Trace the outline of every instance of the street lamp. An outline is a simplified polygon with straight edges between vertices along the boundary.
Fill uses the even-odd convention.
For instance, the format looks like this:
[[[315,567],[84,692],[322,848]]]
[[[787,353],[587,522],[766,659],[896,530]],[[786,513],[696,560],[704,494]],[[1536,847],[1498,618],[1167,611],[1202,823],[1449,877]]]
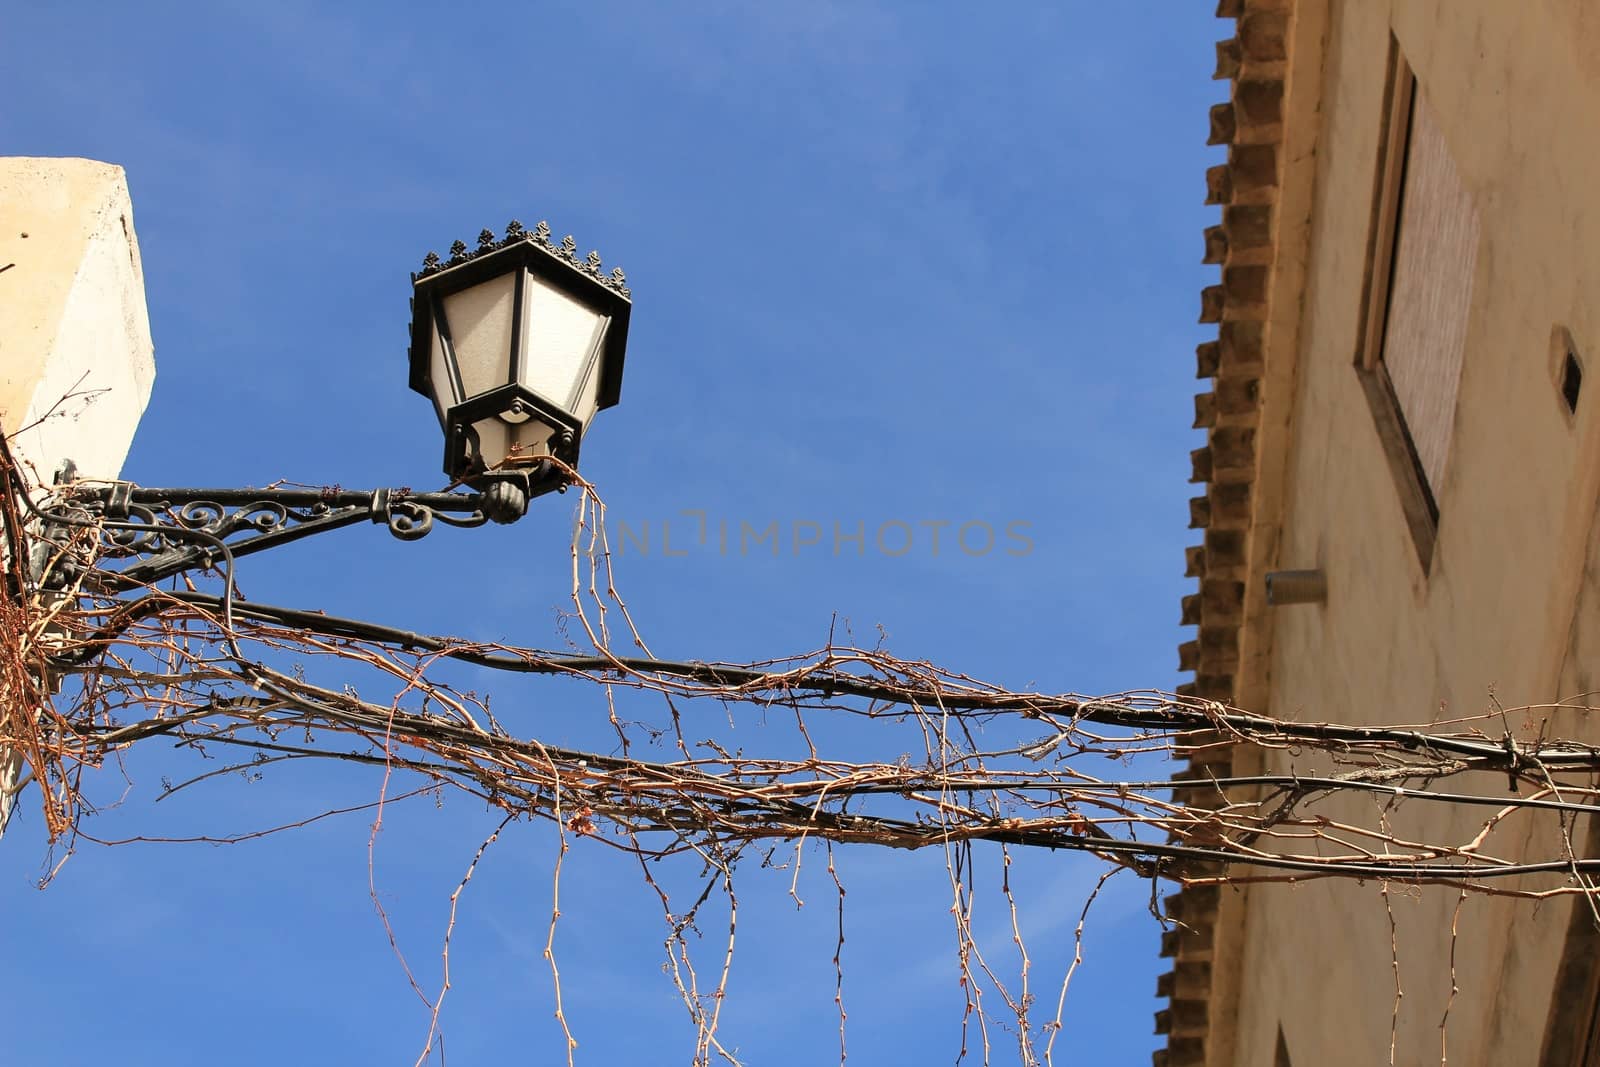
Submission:
[[[400,539],[414,540],[430,532],[436,519],[457,527],[512,522],[524,515],[530,498],[568,486],[582,438],[597,411],[617,404],[632,299],[620,268],[604,275],[597,251],[580,259],[571,235],[554,244],[545,221],[530,232],[513,220],[502,239],[484,229],[473,252],[457,240],[447,261],[430,252],[413,281],[409,385],[430,398],[445,434],[445,474],[478,492],[413,493],[409,488],[348,491],[338,486],[206,489],[139,487],[130,482],[75,483],[68,463],[51,497],[38,510],[44,528],[37,574],[72,527],[96,527],[101,558],[128,560],[119,570],[98,570],[110,589],[127,589],[362,521],[384,524]],[[52,567],[56,582],[71,574],[70,561]]]
[[[446,437],[444,471],[452,480],[492,486],[499,475],[527,473],[548,455],[575,467],[583,434],[597,411],[618,403],[631,302],[621,269],[604,274],[597,251],[580,260],[571,235],[556,246],[544,221],[530,232],[512,220],[502,240],[484,229],[473,252],[457,240],[447,261],[430,252],[420,273],[415,274],[411,339],[411,388],[431,398]]]

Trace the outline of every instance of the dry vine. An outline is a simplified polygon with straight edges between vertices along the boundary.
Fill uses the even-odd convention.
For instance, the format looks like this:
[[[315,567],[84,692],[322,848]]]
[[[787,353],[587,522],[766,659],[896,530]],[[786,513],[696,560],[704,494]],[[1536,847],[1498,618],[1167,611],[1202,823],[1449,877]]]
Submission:
[[[1515,738],[1498,712],[1440,725],[1372,727],[1279,721],[1207,701],[1147,690],[1096,697],[1016,691],[834,636],[812,653],[759,663],[676,662],[653,657],[616,589],[600,499],[580,478],[570,614],[589,646],[579,654],[429,635],[241,599],[228,572],[220,593],[191,586],[107,593],[104,532],[89,522],[42,537],[15,505],[20,477],[6,455],[6,541],[39,553],[30,575],[25,551],[10,552],[0,673],[1,744],[24,755],[51,841],[78,841],[84,776],[132,745],[161,737],[193,750],[240,750],[239,759],[177,787],[290,759],[333,759],[382,769],[380,806],[450,786],[505,813],[451,896],[444,986],[431,997],[413,980],[431,1020],[420,1063],[434,1051],[457,904],[484,852],[512,821],[547,819],[561,832],[546,950],[570,1064],[578,1044],[562,1008],[554,939],[560,913],[560,858],[579,840],[631,853],[663,910],[668,971],[695,1031],[694,1063],[738,1062],[721,1032],[738,916],[734,868],[745,854],[793,847],[793,894],[805,842],[823,842],[838,900],[839,932],[833,955],[842,1063],[846,1054],[843,967],[845,887],[835,863],[835,844],[941,850],[946,857],[967,1026],[987,1064],[1001,1018],[1023,1064],[1050,1063],[1093,898],[1116,872],[1186,885],[1337,878],[1454,886],[1465,893],[1539,897],[1587,892],[1600,861],[1577,854],[1567,832],[1573,816],[1598,810],[1592,781],[1600,751],[1579,743]],[[974,867],[988,841],[1006,873],[1015,847],[1088,852],[1108,865],[1076,926],[1076,953],[1047,1019],[1041,1019],[1009,874],[1001,882],[1017,957],[1012,984],[973,934]],[[592,684],[617,738],[612,752],[571,750],[541,741],[525,715],[448,684],[440,674],[450,663]],[[1133,757],[1181,755],[1224,744],[1292,750],[1309,771],[1187,781],[1106,777]],[[1312,810],[1319,798],[1358,793],[1386,803],[1484,805],[1479,833],[1458,841],[1410,840],[1382,818],[1370,823],[1337,821]],[[685,732],[692,705],[707,703],[735,715],[791,716],[796,744],[791,754],[747,754]],[[1560,822],[1564,854],[1528,859],[1505,852],[1508,823],[1538,819]],[[692,962],[689,935],[714,896],[728,905],[727,942],[707,972]],[[702,864],[708,876],[699,897],[684,908],[653,877],[650,861],[676,855]],[[872,722],[881,740],[877,752],[824,751],[810,726],[835,717]],[[658,726],[629,717],[642,694],[660,701]],[[1517,791],[1493,797],[1475,779],[1487,773]],[[56,698],[44,680],[68,673],[73,682]]]

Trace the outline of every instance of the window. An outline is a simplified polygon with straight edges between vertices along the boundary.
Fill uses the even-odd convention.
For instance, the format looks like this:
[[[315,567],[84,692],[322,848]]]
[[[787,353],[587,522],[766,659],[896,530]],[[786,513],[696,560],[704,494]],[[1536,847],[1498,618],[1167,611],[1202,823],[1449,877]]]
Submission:
[[[1571,333],[1566,327],[1558,325],[1553,332],[1551,347],[1557,386],[1565,414],[1570,417],[1576,414],[1582,385],[1583,373],[1583,364]]]
[[[1392,40],[1391,76],[1386,99],[1386,132],[1380,152],[1358,368],[1402,499],[1402,505],[1425,571],[1429,567],[1439,514],[1438,499],[1448,466],[1469,316],[1479,234],[1477,214],[1435,116]]]

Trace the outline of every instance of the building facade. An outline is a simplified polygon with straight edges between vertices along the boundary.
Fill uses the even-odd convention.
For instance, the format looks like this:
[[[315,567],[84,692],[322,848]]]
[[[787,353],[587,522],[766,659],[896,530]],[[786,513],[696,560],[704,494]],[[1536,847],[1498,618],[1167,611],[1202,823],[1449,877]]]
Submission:
[[[1218,73],[1231,92],[1211,113],[1211,143],[1226,146],[1227,160],[1207,173],[1208,198],[1223,216],[1205,235],[1205,257],[1222,275],[1202,296],[1202,319],[1219,330],[1198,352],[1198,376],[1212,381],[1195,406],[1207,443],[1194,453],[1193,525],[1204,534],[1187,559],[1199,589],[1184,601],[1183,620],[1199,631],[1179,652],[1195,694],[1290,720],[1428,724],[1501,706],[1556,705],[1506,716],[1515,736],[1599,740],[1600,613],[1600,381],[1600,269],[1600,5],[1583,0],[1222,0],[1233,35],[1218,45]],[[1588,908],[1567,895],[1542,902],[1329,880],[1184,891],[1174,898],[1158,1027],[1169,1039],[1155,1060],[1169,1067],[1357,1063],[1600,1065],[1591,1043],[1600,939]],[[1486,808],[1404,805],[1380,812],[1370,799],[1330,798],[1316,813],[1358,825],[1380,818],[1419,841],[1468,840],[1484,825]],[[1286,751],[1218,750],[1197,754],[1185,776],[1311,768]],[[1494,831],[1502,854],[1560,856],[1561,836],[1512,817]],[[1268,604],[1268,573],[1320,570],[1327,584],[1321,603]],[[1469,788],[1488,794],[1508,787],[1485,776]],[[1581,825],[1572,840],[1600,855]]]

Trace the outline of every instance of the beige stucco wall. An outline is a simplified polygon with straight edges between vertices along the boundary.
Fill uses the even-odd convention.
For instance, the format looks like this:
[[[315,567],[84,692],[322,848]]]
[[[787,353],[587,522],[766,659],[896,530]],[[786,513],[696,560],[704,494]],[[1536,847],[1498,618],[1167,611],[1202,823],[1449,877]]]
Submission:
[[[10,265],[0,276],[0,424],[9,435],[29,426],[12,442],[48,479],[56,462],[69,455],[85,474],[113,478],[120,467],[152,388],[154,365],[142,270],[123,168],[90,159],[0,158],[0,266]]]
[[[1355,722],[1427,722],[1481,712],[1496,698],[1508,708],[1571,696],[1600,677],[1600,541],[1595,534],[1600,483],[1600,60],[1600,19],[1586,0],[1353,0],[1300,6],[1327,16],[1309,263],[1300,329],[1277,567],[1324,567],[1330,587],[1327,605],[1273,608],[1267,704],[1280,716]],[[1280,1024],[1295,1064],[1389,1063],[1397,957],[1402,997],[1395,1026],[1397,1064],[1439,1063],[1446,1010],[1449,1064],[1537,1064],[1571,904],[1471,898],[1462,906],[1451,946],[1457,892],[1311,882],[1247,890],[1236,1020],[1211,1048],[1232,1047],[1230,1063],[1271,1065]],[[1476,205],[1482,229],[1451,459],[1438,495],[1441,516],[1432,567],[1425,573],[1410,538],[1397,491],[1354,369],[1391,30],[1440,123]],[[1411,804],[1390,814],[1397,831],[1429,840],[1468,840],[1491,810]],[[1558,325],[1570,329],[1589,374],[1576,418],[1568,418],[1557,391],[1550,337]],[[1582,711],[1512,715],[1507,722],[1520,736],[1600,736]],[[1494,840],[1501,851],[1553,851],[1555,840],[1527,841],[1526,823],[1513,818]],[[1371,800],[1347,800],[1309,809],[1332,818],[1370,824],[1378,815]],[[1473,789],[1505,790],[1505,779],[1479,778]]]
[[[111,478],[118,474],[150,394],[155,370],[141,264],[123,168],[90,159],[0,158],[0,336],[0,425],[34,486],[49,482],[65,459],[74,460],[81,476]],[[10,816],[21,763],[0,750],[0,833]]]

